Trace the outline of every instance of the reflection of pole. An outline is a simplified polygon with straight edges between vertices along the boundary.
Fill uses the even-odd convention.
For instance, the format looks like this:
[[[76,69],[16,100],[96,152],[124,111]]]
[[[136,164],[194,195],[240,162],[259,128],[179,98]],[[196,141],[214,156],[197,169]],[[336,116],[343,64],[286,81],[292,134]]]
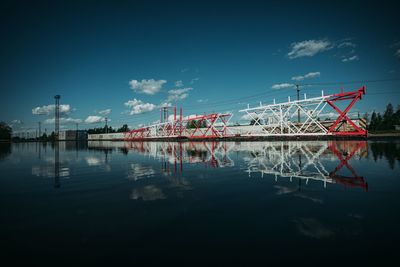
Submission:
[[[78,141],[78,123],[76,123],[76,141]]]
[[[59,188],[60,186],[60,170],[59,153],[59,142],[58,142],[53,143],[55,144],[55,166],[54,164],[55,171],[55,175],[54,186],[55,188]]]
[[[298,156],[299,160],[299,166],[300,174],[302,174],[302,160],[300,152]],[[297,179],[299,180],[299,191],[301,191],[301,178]]]

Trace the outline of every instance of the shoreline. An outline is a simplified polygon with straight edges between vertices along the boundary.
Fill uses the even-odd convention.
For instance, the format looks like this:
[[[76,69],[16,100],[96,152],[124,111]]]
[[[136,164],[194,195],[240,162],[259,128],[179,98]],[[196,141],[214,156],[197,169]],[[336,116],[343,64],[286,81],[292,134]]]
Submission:
[[[131,140],[119,139],[104,139],[70,140],[60,140],[57,142],[76,142],[99,141],[116,141],[139,142],[143,141],[150,142],[158,142],[162,141],[167,142],[194,142],[217,141],[219,142],[224,141],[253,142],[256,141],[324,141],[324,140],[328,141],[332,140],[341,141],[358,141],[381,141],[400,140],[400,133],[370,133],[367,137],[359,136],[268,136],[248,137],[238,136],[219,138],[197,138],[193,139],[183,138],[151,138]],[[0,143],[51,143],[55,141],[28,140],[21,140],[17,141],[9,140],[0,140]]]

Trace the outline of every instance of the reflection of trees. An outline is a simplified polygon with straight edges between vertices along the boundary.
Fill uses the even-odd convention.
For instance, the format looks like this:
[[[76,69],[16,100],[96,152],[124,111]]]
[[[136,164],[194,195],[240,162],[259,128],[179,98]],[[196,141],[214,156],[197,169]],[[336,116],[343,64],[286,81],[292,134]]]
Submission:
[[[0,160],[3,160],[8,157],[11,153],[11,143],[7,143],[9,142],[5,143],[0,143]]]
[[[393,169],[396,161],[400,162],[400,143],[396,142],[372,142],[374,143],[369,143],[369,147],[372,153],[372,155],[375,161],[379,159],[385,158],[388,162],[391,169]]]

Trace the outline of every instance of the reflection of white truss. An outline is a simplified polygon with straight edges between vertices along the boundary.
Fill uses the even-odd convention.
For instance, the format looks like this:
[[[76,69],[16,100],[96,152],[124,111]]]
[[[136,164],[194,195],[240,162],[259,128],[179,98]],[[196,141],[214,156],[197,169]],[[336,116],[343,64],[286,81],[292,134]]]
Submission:
[[[318,120],[318,117],[327,104],[326,99],[330,98],[333,95],[324,96],[323,93],[320,97],[316,97],[307,99],[306,97],[302,100],[290,101],[282,103],[267,105],[261,105],[258,107],[243,109],[238,112],[245,112],[248,118],[250,118],[253,122],[252,128],[243,135],[254,135],[254,134],[262,136],[281,135],[319,135],[328,133],[328,127]],[[293,120],[297,121],[298,112],[302,118],[305,118],[302,123],[293,122]]]
[[[253,172],[261,173],[262,178],[264,174],[274,175],[276,180],[280,177],[289,178],[290,182],[294,178],[304,179],[308,185],[309,180],[323,181],[325,188],[327,183],[336,183],[333,179],[329,177],[329,173],[321,163],[320,158],[328,149],[328,144],[325,142],[312,143],[298,142],[269,142],[264,144],[262,152],[257,153],[253,153],[248,157],[246,159],[248,166],[247,172],[249,172],[249,178]]]
[[[118,148],[126,152],[130,151],[159,160],[167,170],[174,170],[177,174],[178,167],[182,173],[182,163],[199,164],[214,167],[235,167],[234,161],[229,157],[233,154],[240,154],[245,164],[245,170],[251,178],[256,173],[260,173],[262,178],[265,174],[275,177],[276,182],[279,177],[288,178],[291,182],[294,178],[304,180],[308,184],[309,180],[323,182],[325,188],[327,183],[340,184],[351,187],[361,187],[368,191],[368,186],[363,177],[357,175],[355,170],[350,165],[349,161],[355,154],[364,155],[367,150],[366,141],[280,141],[258,142],[138,142],[88,141],[89,147]],[[328,172],[325,167],[326,163],[331,164],[339,163],[334,169]],[[342,175],[344,170],[350,171],[351,176]]]

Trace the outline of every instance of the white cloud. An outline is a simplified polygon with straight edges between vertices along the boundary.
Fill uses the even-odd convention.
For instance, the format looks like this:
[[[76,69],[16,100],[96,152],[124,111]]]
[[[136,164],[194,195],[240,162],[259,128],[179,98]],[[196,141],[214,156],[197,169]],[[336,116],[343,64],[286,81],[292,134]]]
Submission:
[[[193,84],[199,80],[201,78],[195,77],[197,78],[193,78],[190,82],[190,84]]]
[[[51,105],[44,106],[33,108],[32,110],[32,114],[35,115],[50,115],[55,113],[55,105],[53,104]],[[70,112],[71,109],[69,104],[61,104],[60,107],[60,113],[65,113],[63,114]]]
[[[168,101],[175,101],[182,100],[188,97],[189,96],[188,92],[194,88],[189,87],[187,88],[177,89],[169,90],[168,92],[169,94],[167,102]]]
[[[103,115],[108,115],[113,111],[110,109],[106,109],[104,110],[98,111],[99,114],[105,116]]]
[[[157,106],[151,103],[144,103],[143,101],[135,99],[127,101],[124,105],[130,108],[129,114],[131,115],[135,115],[147,112],[149,112],[155,109],[156,107]]]
[[[185,68],[181,70],[182,73],[186,72],[190,69],[187,68]]]
[[[294,88],[295,86],[294,84],[286,83],[283,83],[279,84],[275,84],[270,88],[275,89],[281,89],[290,88]]]
[[[81,123],[82,121],[81,119],[77,119],[66,117],[68,118],[62,117],[59,120],[59,122],[62,124],[66,124]],[[54,124],[55,122],[55,118],[49,118],[44,121],[45,124]]]
[[[306,41],[292,43],[291,46],[291,51],[286,55],[291,59],[308,56],[309,57],[316,55],[318,53],[328,50],[332,48],[330,41],[326,40],[304,40]]]
[[[355,44],[349,41],[345,41],[341,43],[336,47],[341,48],[350,47],[355,48],[356,46]]]
[[[208,99],[199,99],[195,102],[201,103],[208,102]]]
[[[182,87],[183,85],[183,84],[182,80],[177,80],[179,81],[175,81],[175,86],[178,87]]]
[[[396,51],[395,55],[400,58],[400,48]]]
[[[342,59],[342,62],[347,62],[359,60],[359,57],[356,55],[353,56],[345,58]]]
[[[162,87],[167,81],[165,80],[156,80],[152,79],[146,80],[143,79],[142,81],[135,80],[131,80],[128,85],[130,85],[132,90],[136,92],[143,93],[151,95],[153,95],[160,91]]]
[[[308,78],[315,78],[320,76],[320,72],[312,72],[308,73],[302,76],[295,76],[290,79],[297,81],[301,81]]]
[[[85,119],[85,123],[91,124],[103,122],[106,120],[103,117],[99,116],[89,116]]]
[[[19,120],[15,119],[17,120],[13,120],[12,119],[11,124],[22,124],[22,122],[23,121]]]

